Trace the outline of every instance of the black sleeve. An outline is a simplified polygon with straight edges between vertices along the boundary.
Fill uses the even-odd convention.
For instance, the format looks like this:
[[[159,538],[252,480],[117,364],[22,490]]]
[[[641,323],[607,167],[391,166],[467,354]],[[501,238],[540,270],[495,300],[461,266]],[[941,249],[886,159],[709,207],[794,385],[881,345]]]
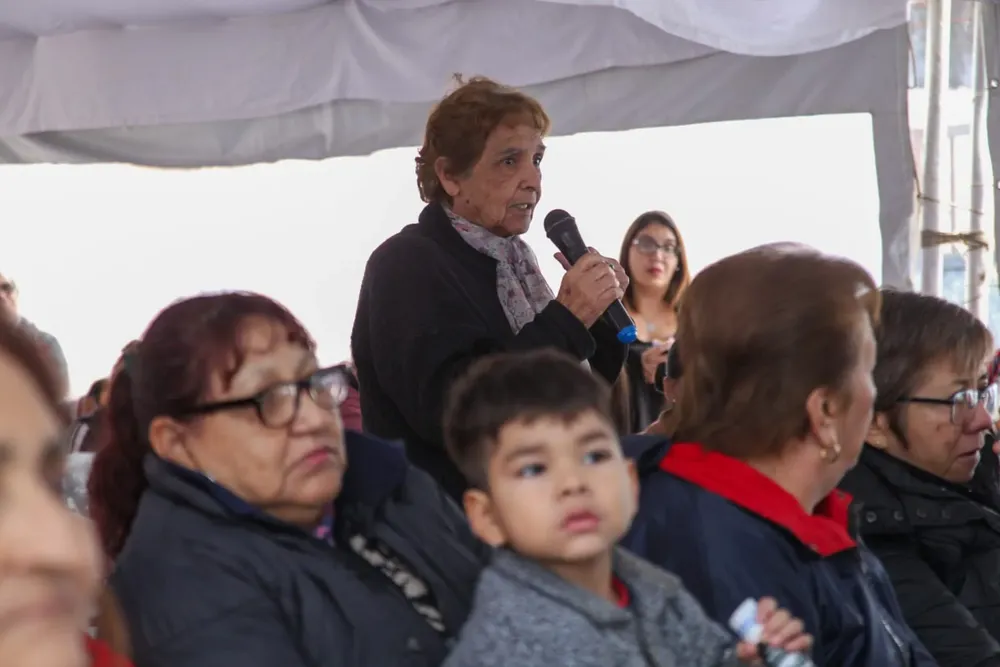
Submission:
[[[583,362],[595,353],[595,343],[590,333],[570,311],[554,300],[516,335],[497,337],[469,306],[466,296],[443,262],[434,262],[440,250],[435,247],[412,247],[419,240],[396,238],[397,243],[381,247],[369,260],[361,297],[367,304],[367,325],[377,381],[413,429],[427,442],[443,443],[441,424],[446,394],[452,382],[478,358],[496,351],[525,351],[551,347],[562,350]],[[425,257],[429,260],[422,263],[413,257]]]
[[[442,518],[444,531],[458,543],[465,546],[485,568],[490,563],[494,549],[473,535],[464,511],[437,481],[424,471],[411,465],[408,471],[408,487],[414,502],[428,508],[428,515]]]
[[[614,384],[621,372],[626,359],[627,351],[627,346],[618,341],[617,334],[612,327],[602,320],[598,320],[591,328],[590,332],[596,344],[596,350],[590,358],[590,364],[593,372],[597,374],[610,384]]]
[[[946,587],[932,569],[920,556],[915,546],[910,540],[900,539],[866,540],[867,546],[878,556],[893,585],[906,622],[941,667],[1000,667],[1000,644],[979,623],[972,614]]]
[[[261,595],[223,613],[211,621],[188,627],[158,645],[136,650],[135,663],[144,667],[217,667],[221,665],[237,665],[245,667],[313,667],[314,663],[299,652],[294,639],[272,603]]]

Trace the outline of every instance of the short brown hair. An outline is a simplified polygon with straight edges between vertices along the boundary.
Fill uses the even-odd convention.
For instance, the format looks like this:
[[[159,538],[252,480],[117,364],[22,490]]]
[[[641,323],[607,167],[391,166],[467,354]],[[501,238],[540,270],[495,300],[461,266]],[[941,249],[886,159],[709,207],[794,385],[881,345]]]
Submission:
[[[822,386],[841,392],[861,353],[860,324],[878,319],[878,291],[871,276],[854,261],[822,254],[812,248],[796,244],[764,245],[723,259],[703,270],[692,282],[679,317],[678,339],[684,342],[679,355],[685,377],[679,386],[677,439],[696,442],[709,449],[740,459],[778,454],[791,439],[806,436],[809,426],[805,405],[809,393]]]
[[[489,356],[473,364],[468,373],[457,381],[450,391],[444,418],[444,439],[448,453],[472,488],[486,490],[490,456],[503,427],[515,421],[554,417],[570,421],[588,411],[595,411],[613,426],[610,390],[606,383],[568,355],[550,349],[524,353],[506,353]]]
[[[876,329],[877,359],[874,376],[877,393],[875,411],[888,413],[894,429],[898,431],[897,408],[900,400],[910,394],[923,379],[928,366],[943,360],[952,362],[956,369],[974,374],[992,351],[993,341],[990,331],[978,318],[964,308],[934,296],[884,289],[881,293],[882,306],[879,325]]]
[[[549,133],[551,121],[538,101],[523,93],[485,77],[476,77],[464,82],[457,76],[460,86],[436,104],[427,121],[423,143],[416,160],[417,185],[423,202],[451,202],[451,197],[445,191],[435,171],[435,164],[439,158],[444,158],[448,166],[447,173],[458,175],[469,173],[482,155],[487,139],[498,126],[505,123],[528,124],[543,134]]]
[[[631,224],[625,234],[620,252],[619,262],[627,275],[632,276],[629,257],[632,244],[637,236],[650,225],[657,224],[665,226],[674,234],[677,244],[677,270],[672,277],[664,298],[665,302],[677,309],[683,296],[691,281],[688,261],[683,237],[676,223],[667,213],[660,211],[647,211],[636,218]],[[633,287],[631,283],[626,287],[622,302],[634,309],[633,294]]]

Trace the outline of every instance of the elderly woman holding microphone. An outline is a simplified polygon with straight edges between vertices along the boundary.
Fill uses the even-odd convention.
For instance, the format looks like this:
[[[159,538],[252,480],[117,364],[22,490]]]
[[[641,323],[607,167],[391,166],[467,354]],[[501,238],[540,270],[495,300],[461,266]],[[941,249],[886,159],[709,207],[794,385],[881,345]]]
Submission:
[[[424,141],[417,160],[417,185],[425,206],[417,223],[405,227],[375,250],[367,263],[352,334],[352,351],[359,381],[365,430],[377,436],[404,440],[410,460],[430,473],[457,499],[467,484],[443,449],[441,423],[445,393],[454,379],[479,358],[492,352],[555,348],[590,364],[593,371],[612,383],[619,375],[626,353],[613,328],[598,320],[610,304],[622,297],[628,279],[617,261],[592,252],[571,266],[562,255],[556,256],[567,270],[555,295],[544,280],[533,252],[520,237],[528,230],[541,195],[541,168],[550,121],[537,100],[486,78],[474,78],[458,87],[435,107],[427,122]]]

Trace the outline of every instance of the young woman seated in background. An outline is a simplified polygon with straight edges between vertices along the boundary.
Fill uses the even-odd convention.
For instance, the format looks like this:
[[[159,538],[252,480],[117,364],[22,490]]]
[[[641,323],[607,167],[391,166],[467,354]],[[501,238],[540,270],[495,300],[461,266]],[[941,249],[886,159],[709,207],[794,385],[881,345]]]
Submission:
[[[619,261],[630,279],[622,300],[638,328],[639,341],[629,347],[626,365],[629,418],[628,432],[635,433],[645,430],[657,417],[663,408],[663,395],[656,383],[656,369],[665,361],[677,328],[677,308],[690,282],[690,275],[682,236],[671,216],[659,211],[648,211],[639,216],[630,226],[623,240]]]

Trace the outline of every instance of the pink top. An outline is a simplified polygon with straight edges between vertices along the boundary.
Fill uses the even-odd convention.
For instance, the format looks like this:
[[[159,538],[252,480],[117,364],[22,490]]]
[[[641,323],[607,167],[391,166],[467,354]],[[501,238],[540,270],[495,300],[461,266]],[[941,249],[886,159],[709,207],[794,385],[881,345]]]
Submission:
[[[344,428],[349,430],[362,431],[362,417],[359,394],[353,387],[349,387],[347,397],[341,406],[340,410]]]

